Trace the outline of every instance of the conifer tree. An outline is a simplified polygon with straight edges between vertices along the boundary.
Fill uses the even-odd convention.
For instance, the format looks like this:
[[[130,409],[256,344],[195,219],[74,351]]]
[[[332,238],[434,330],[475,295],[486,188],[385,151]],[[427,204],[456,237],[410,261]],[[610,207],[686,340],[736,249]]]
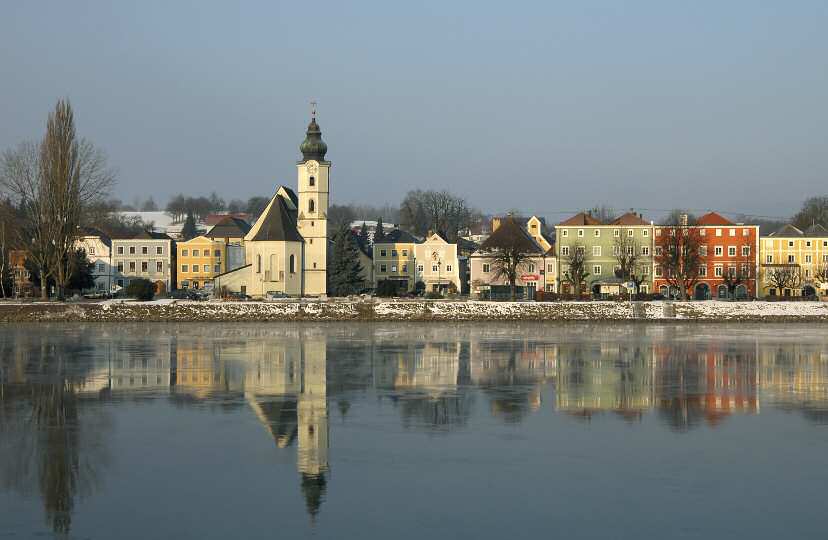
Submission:
[[[188,212],[182,230],[181,234],[184,240],[189,240],[196,237],[198,233],[197,233],[195,220],[194,216],[192,212]]]
[[[366,248],[369,246],[370,242],[368,230],[366,223],[363,221],[358,237],[358,240],[362,248]]]
[[[376,229],[374,235],[373,242],[374,244],[379,243],[383,241],[385,237],[384,227],[381,217],[377,219],[377,224]]]
[[[364,282],[361,274],[363,269],[360,263],[357,242],[350,228],[343,226],[335,235],[331,261],[328,273],[329,277],[328,292],[331,296],[344,296],[360,293],[364,288]]]

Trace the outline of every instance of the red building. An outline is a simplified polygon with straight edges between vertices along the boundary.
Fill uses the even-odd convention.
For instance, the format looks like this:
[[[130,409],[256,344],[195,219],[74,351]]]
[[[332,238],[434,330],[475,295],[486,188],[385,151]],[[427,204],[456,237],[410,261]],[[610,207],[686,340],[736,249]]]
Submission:
[[[759,258],[759,226],[731,222],[716,212],[711,212],[699,218],[696,223],[688,226],[681,225],[676,227],[668,226],[655,227],[655,251],[654,290],[666,295],[670,293],[676,296],[675,281],[667,279],[669,270],[662,267],[658,261],[660,252],[669,244],[668,237],[678,232],[690,235],[698,245],[699,262],[697,272],[689,284],[688,297],[696,299],[708,299],[712,298],[725,299],[730,298],[731,294],[737,298],[752,298],[756,296]]]

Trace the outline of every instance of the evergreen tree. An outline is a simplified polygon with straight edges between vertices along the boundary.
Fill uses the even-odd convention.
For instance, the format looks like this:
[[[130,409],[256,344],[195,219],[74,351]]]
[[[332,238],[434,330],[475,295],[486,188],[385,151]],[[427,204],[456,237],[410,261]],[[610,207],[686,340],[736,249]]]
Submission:
[[[382,219],[381,217],[377,219],[377,223],[376,230],[374,234],[373,242],[374,244],[382,242],[385,238],[385,234]]]
[[[95,288],[95,283],[93,275],[94,267],[94,263],[90,262],[84,249],[78,249],[70,252],[70,262],[69,266],[70,270],[70,277],[67,285],[67,289],[79,291]]]
[[[181,234],[184,240],[190,240],[198,235],[196,228],[196,224],[194,216],[191,210],[187,215],[182,230]]]
[[[360,263],[357,242],[350,228],[342,226],[335,236],[331,260],[328,274],[329,278],[328,291],[331,296],[344,296],[360,293],[364,288],[364,282],[361,274],[363,270]]]
[[[363,221],[358,237],[358,240],[361,247],[366,248],[369,246],[370,242],[368,230],[366,223]]]

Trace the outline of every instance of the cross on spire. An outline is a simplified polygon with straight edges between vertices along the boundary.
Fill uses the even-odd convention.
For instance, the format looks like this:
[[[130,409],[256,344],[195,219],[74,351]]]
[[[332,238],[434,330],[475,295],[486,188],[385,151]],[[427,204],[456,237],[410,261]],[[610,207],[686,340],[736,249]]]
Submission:
[[[311,114],[313,119],[315,119],[317,111],[317,103],[314,99],[310,102],[311,108]]]

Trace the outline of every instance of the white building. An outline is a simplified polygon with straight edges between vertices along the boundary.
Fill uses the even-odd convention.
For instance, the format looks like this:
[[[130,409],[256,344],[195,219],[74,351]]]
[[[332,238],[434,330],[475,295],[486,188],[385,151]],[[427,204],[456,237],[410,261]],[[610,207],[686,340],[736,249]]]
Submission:
[[[97,292],[111,292],[115,290],[114,271],[112,260],[111,239],[100,231],[90,228],[83,228],[79,237],[75,243],[76,249],[83,249],[86,253],[88,261],[93,264],[92,273],[95,284],[93,290]]]
[[[423,242],[414,245],[414,255],[416,267],[415,274],[415,281],[424,283],[426,292],[445,292],[452,288],[458,293],[462,291],[460,267],[460,261],[458,257],[457,244],[450,244],[437,233],[432,233]]]

